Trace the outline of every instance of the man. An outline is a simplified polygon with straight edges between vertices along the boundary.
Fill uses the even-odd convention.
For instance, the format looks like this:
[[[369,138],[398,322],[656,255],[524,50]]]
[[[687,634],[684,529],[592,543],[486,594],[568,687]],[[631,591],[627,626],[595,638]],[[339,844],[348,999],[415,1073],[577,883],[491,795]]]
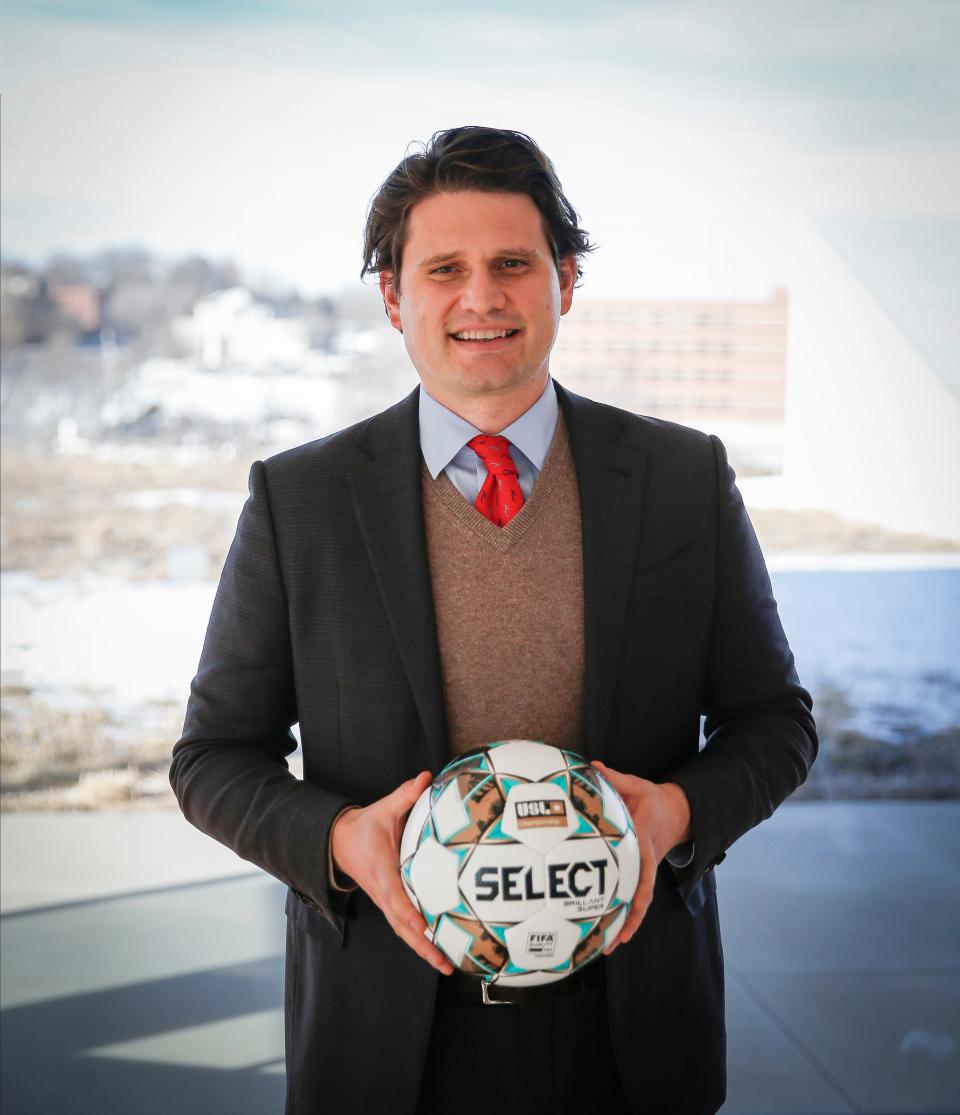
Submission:
[[[799,684],[758,547],[718,439],[579,398],[551,380],[549,356],[589,244],[547,158],[526,135],[485,127],[441,132],[388,176],[368,212],[364,271],[378,272],[387,315],[402,336],[422,383],[406,400],[348,430],[253,465],[247,502],[220,583],[170,780],[188,820],[288,884],[286,1008],[287,1112],[565,1111],[603,1108],[671,1114],[716,1112],[726,1095],[723,972],[713,870],[734,840],[770,814],[805,778],[817,747],[809,694]],[[396,864],[404,817],[433,774],[457,752],[500,738],[537,738],[582,752],[598,763],[628,802],[640,841],[644,867],[629,918],[606,956],[559,984],[498,996],[506,1002],[484,1006],[473,985],[423,936],[424,922],[402,891]],[[286,770],[297,720],[303,741],[304,781]],[[702,712],[707,746],[697,750]]]

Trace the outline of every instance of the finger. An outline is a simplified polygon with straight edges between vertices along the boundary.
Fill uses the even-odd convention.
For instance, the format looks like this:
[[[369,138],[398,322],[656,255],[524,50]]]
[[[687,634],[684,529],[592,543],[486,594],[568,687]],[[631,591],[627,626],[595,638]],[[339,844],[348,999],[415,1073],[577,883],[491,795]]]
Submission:
[[[406,914],[401,918],[390,922],[394,932],[426,962],[443,974],[448,975],[453,972],[453,965],[445,955],[429,941],[426,935],[427,927],[422,917],[415,912]]]
[[[413,905],[399,880],[399,875],[383,880],[383,895],[381,907],[394,932],[422,958],[444,974],[450,974],[453,970],[453,966],[443,953],[425,938],[426,924],[418,909]]]
[[[392,927],[399,937],[416,952],[418,956],[444,975],[450,975],[453,971],[453,965],[445,955],[429,941],[426,935],[427,927],[422,917],[415,912],[393,922]]]
[[[628,914],[618,935],[608,948],[604,950],[604,955],[609,956],[618,945],[628,943],[642,923],[652,901],[656,875],[656,862],[651,844],[648,840],[646,848],[641,857],[641,871],[637,886]]]
[[[641,871],[636,892],[631,905],[631,909],[624,926],[624,944],[629,941],[642,923],[652,901],[656,874],[656,861],[653,853],[652,844],[648,843],[642,858]]]

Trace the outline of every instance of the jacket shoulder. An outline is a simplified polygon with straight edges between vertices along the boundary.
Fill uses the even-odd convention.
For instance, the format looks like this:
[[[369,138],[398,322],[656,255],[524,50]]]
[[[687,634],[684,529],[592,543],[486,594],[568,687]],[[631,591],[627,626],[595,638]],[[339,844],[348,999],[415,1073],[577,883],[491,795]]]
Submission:
[[[342,475],[353,467],[367,463],[382,452],[418,438],[417,411],[417,389],[409,396],[378,414],[368,417],[340,430],[310,442],[284,450],[265,459],[263,463],[267,474],[271,481],[283,483],[297,480],[306,476],[329,475]]]
[[[567,417],[597,433],[644,450],[688,454],[713,454],[713,437],[702,431],[676,422],[643,415],[578,395],[564,388],[560,388],[560,398]]]

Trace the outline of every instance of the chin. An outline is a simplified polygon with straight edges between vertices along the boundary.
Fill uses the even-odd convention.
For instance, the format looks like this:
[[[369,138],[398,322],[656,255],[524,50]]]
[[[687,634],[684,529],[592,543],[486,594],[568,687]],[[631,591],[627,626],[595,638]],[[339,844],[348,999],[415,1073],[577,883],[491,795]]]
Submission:
[[[465,386],[477,391],[492,392],[499,392],[522,389],[531,383],[532,377],[528,375],[521,376],[513,375],[480,374],[472,376],[465,377]]]
[[[475,360],[465,365],[461,365],[461,377],[464,383],[483,384],[491,388],[523,387],[538,379],[544,371],[543,364],[533,364],[525,361],[519,364],[515,361],[508,365],[497,364],[491,355],[490,359]]]

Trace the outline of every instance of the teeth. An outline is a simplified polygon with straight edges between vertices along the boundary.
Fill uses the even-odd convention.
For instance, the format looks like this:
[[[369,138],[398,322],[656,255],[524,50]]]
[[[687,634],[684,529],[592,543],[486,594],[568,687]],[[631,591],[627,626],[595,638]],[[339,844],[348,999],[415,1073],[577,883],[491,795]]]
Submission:
[[[487,340],[505,337],[515,330],[487,330],[485,331],[466,331],[454,334],[456,339],[469,340]]]

